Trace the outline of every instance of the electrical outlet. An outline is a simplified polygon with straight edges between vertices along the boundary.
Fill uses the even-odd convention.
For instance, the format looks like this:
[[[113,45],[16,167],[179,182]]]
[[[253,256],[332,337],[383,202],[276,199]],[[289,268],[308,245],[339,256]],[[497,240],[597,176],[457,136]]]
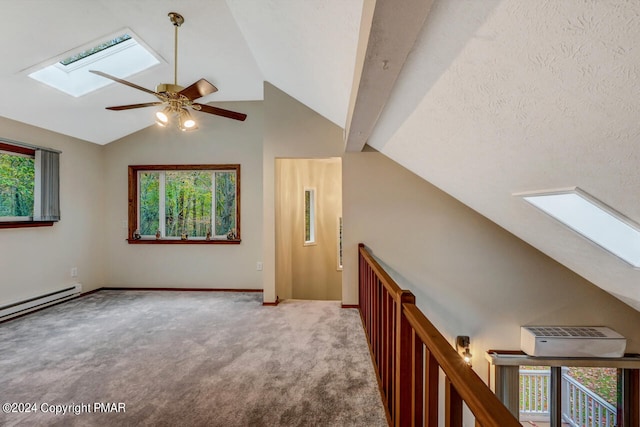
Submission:
[[[77,267],[73,267],[72,269],[71,267],[71,276],[72,278],[76,278],[78,275],[78,271]]]
[[[257,262],[256,267],[257,271],[262,271],[263,269],[263,263],[261,262]]]

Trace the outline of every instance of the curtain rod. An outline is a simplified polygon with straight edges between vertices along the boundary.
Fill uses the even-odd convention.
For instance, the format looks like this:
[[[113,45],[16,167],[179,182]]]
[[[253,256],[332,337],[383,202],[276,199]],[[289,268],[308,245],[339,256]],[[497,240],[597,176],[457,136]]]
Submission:
[[[31,149],[38,150],[43,150],[52,152],[60,154],[62,151],[49,148],[26,143],[12,140],[7,138],[4,138],[0,137],[0,142],[4,142],[9,144]]]

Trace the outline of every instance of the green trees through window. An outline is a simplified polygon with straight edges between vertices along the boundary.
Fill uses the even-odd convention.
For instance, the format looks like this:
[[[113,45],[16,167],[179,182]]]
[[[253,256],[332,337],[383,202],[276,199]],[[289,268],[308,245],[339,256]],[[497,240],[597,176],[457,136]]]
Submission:
[[[305,216],[304,220],[305,228],[305,245],[315,244],[315,189],[305,189],[304,194],[304,208]]]
[[[35,165],[33,156],[29,156],[4,152],[0,152],[0,218],[28,218],[33,216],[34,201]]]
[[[59,176],[60,165],[59,160],[61,152],[50,148],[32,146],[27,144],[14,141],[0,139],[0,229],[30,227],[40,227],[51,226],[60,219]]]
[[[161,239],[179,239],[187,237],[189,239],[218,239],[235,240],[239,238],[238,221],[239,214],[238,203],[239,188],[238,181],[239,165],[198,165],[196,166],[181,166],[181,168],[193,167],[194,169],[161,170],[143,166],[137,167],[137,195],[138,207],[137,230],[142,238],[156,237],[157,232]]]
[[[208,232],[213,233],[211,225],[212,193],[212,184],[213,176],[222,174],[209,171],[169,171],[165,172],[140,172],[140,235],[155,235],[158,230],[162,231],[160,216],[161,205],[160,201],[161,195],[160,182],[163,181],[164,207],[164,237],[180,237],[184,234],[190,237],[205,237]],[[223,229],[217,226],[215,235],[226,235],[230,228]],[[218,197],[223,198],[223,194]]]
[[[140,198],[139,205],[139,230],[142,235],[155,235],[160,228],[159,215],[159,172],[140,172],[139,177],[139,184],[140,188],[139,193]]]
[[[215,235],[223,235],[231,231],[236,229],[236,218],[235,214],[236,208],[236,177],[234,172],[217,172],[215,182],[216,208]]]

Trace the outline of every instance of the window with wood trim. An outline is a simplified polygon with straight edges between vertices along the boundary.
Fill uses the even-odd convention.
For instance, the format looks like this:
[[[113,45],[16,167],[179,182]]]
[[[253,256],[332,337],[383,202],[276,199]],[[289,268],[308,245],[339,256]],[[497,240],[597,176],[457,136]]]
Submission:
[[[60,219],[59,208],[59,152],[47,149],[29,146],[18,143],[0,140],[0,228],[11,228],[49,226]]]
[[[208,165],[151,165],[129,166],[129,216],[128,239],[129,243],[192,244],[213,244],[240,243],[240,165],[236,164]]]

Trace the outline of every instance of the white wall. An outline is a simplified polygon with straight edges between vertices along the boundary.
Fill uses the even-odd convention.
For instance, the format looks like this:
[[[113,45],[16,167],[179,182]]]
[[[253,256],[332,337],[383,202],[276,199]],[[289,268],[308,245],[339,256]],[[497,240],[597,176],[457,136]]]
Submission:
[[[263,246],[264,264],[263,285],[265,302],[273,302],[277,299],[275,275],[275,158],[317,158],[340,157],[344,149],[343,129],[334,124],[269,83],[265,82],[264,99],[264,115],[263,170]]]
[[[107,249],[105,286],[261,289],[262,285],[261,273],[256,270],[256,263],[262,259],[262,147],[263,115],[261,102],[221,103],[222,108],[246,113],[249,117],[243,122],[202,114],[197,117],[200,129],[192,133],[185,133],[173,128],[160,128],[155,125],[105,146],[106,215],[103,229]],[[128,185],[127,166],[137,164],[204,164],[239,163],[241,167],[241,245],[130,245],[125,241],[127,234]]]
[[[61,192],[62,220],[52,227],[0,230],[0,303],[8,303],[74,283],[69,268],[78,266],[79,280],[87,291],[101,286],[162,287],[265,288],[265,301],[275,301],[275,246],[274,167],[276,158],[339,157],[343,146],[342,130],[269,84],[265,85],[265,101],[227,104],[223,107],[245,112],[250,116],[245,123],[215,117],[201,121],[201,130],[192,134],[152,127],[103,147],[1,118],[2,137],[61,150]],[[357,242],[364,242],[390,268],[402,287],[412,289],[421,308],[450,340],[457,335],[471,335],[476,366],[482,366],[482,352],[489,348],[518,349],[520,324],[608,325],[629,338],[628,351],[640,352],[640,314],[379,153],[351,153],[343,155],[343,191],[344,247],[343,298],[344,304],[357,304]],[[126,244],[127,196],[127,166],[131,164],[206,163],[240,163],[242,167],[242,245],[130,245]],[[256,271],[256,261],[264,261],[265,272]]]
[[[0,137],[22,142],[60,150],[60,190],[61,220],[50,227],[0,229],[0,305],[18,301],[62,288],[78,282],[82,283],[84,292],[103,286],[104,241],[106,237],[103,210],[103,147],[0,117]],[[78,278],[72,278],[70,271],[73,266],[78,268]]]
[[[346,153],[343,157],[343,198],[344,246],[343,304],[357,304],[357,243],[362,242],[385,264],[401,287],[412,291],[416,296],[418,306],[451,342],[458,335],[470,335],[476,370],[482,376],[486,376],[484,353],[487,349],[520,349],[520,325],[603,325],[611,327],[629,339],[627,351],[640,352],[640,313],[595,286],[378,152]]]

